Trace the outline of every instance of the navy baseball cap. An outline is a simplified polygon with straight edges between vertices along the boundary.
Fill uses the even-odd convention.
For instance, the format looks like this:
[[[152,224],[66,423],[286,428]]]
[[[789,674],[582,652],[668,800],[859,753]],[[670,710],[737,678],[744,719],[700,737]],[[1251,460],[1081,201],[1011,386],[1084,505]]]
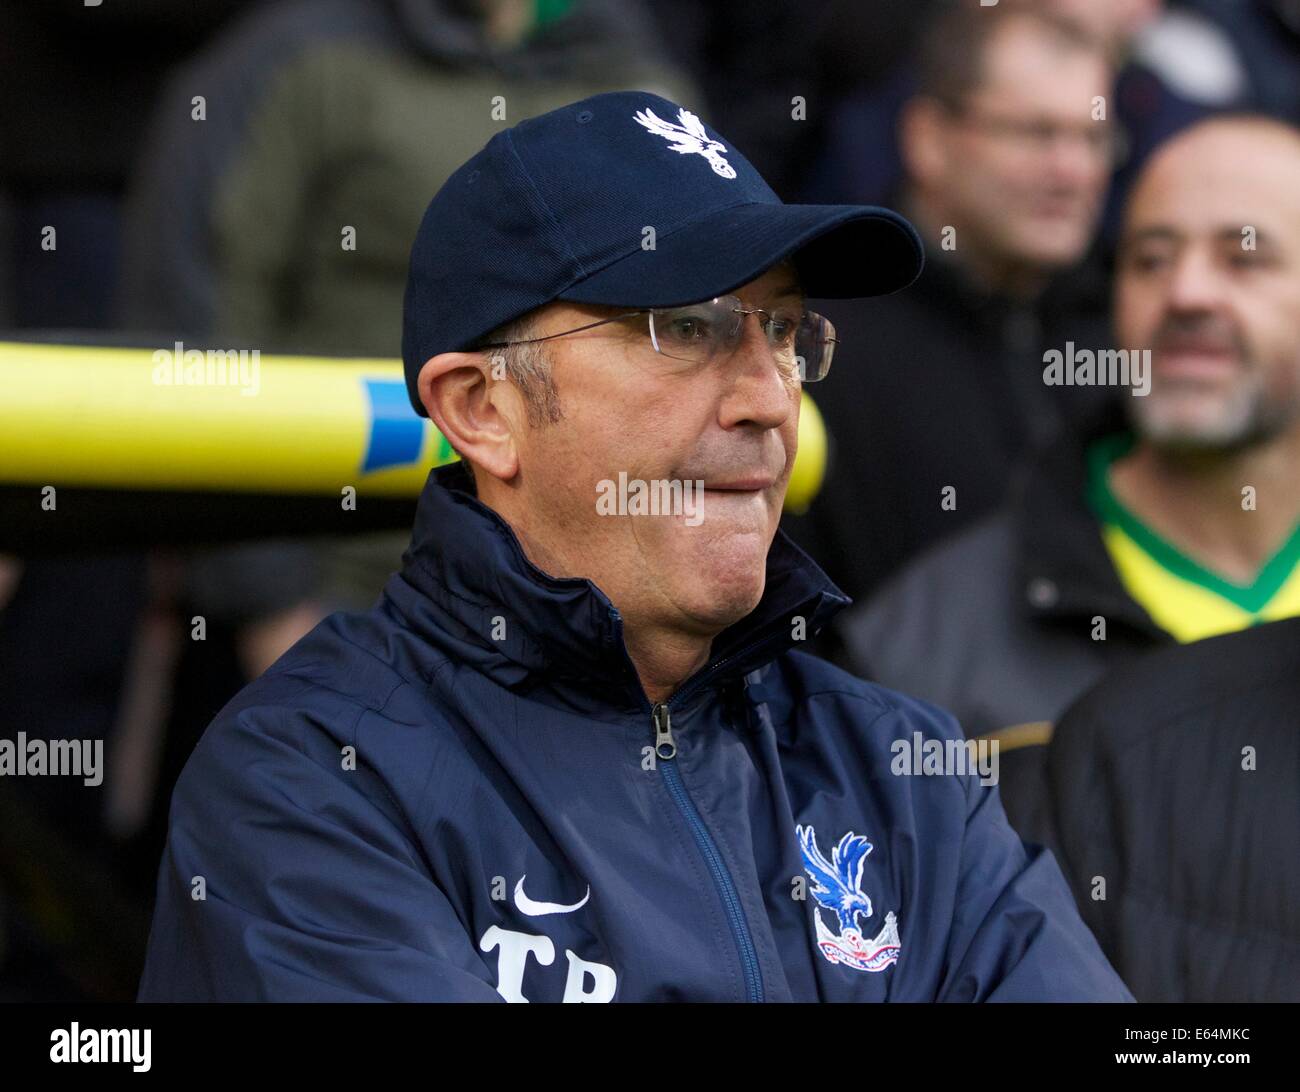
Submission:
[[[847,298],[887,294],[911,284],[923,266],[923,245],[911,224],[896,212],[874,206],[785,204],[733,146],[689,111],[653,93],[627,91],[596,95],[519,123],[498,133],[448,179],[429,204],[413,243],[404,302],[403,355],[409,399],[418,414],[425,415],[417,391],[418,373],[429,358],[443,352],[469,349],[497,327],[553,300],[636,308],[680,306],[731,292],[790,257],[808,297]]]

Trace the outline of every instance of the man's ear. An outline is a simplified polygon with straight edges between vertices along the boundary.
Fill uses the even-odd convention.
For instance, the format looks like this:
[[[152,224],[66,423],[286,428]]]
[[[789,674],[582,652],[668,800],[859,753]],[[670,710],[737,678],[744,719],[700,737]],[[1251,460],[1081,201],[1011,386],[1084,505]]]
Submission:
[[[418,377],[418,392],[426,413],[456,451],[486,472],[504,481],[512,479],[518,471],[517,435],[526,418],[518,392],[513,383],[492,377],[490,360],[480,352],[450,352],[431,357],[423,366]]]

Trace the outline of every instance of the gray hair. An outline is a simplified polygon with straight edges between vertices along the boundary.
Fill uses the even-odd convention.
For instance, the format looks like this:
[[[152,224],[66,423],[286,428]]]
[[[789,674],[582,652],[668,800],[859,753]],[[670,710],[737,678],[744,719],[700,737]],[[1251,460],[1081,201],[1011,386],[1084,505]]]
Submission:
[[[560,421],[563,415],[552,373],[550,356],[545,342],[530,342],[526,340],[536,335],[537,326],[534,314],[528,313],[496,328],[482,337],[481,342],[524,342],[503,347],[485,348],[479,350],[487,356],[495,372],[499,363],[504,370],[506,379],[514,383],[524,399],[526,415],[529,426],[535,428]],[[461,459],[474,482],[477,491],[477,480],[473,463],[462,454]]]
[[[484,342],[524,342],[501,348],[483,349],[494,366],[499,363],[504,367],[506,377],[518,387],[524,399],[528,423],[533,427],[540,427],[543,422],[555,423],[562,419],[562,411],[552,374],[550,357],[545,342],[532,342],[525,340],[536,336],[537,325],[534,313],[529,313],[498,327],[483,338]]]

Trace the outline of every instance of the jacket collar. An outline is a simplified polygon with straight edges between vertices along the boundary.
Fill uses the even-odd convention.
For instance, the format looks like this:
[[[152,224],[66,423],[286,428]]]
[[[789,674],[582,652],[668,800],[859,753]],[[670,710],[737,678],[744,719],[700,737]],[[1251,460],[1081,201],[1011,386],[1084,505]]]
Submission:
[[[419,500],[411,543],[403,557],[403,570],[389,581],[387,592],[408,625],[456,661],[467,662],[506,687],[566,684],[624,707],[644,708],[646,699],[626,650],[621,616],[605,594],[588,578],[555,578],[538,569],[526,556],[510,524],[476,497],[472,479],[460,462],[432,470]],[[803,617],[808,640],[851,601],[810,558],[778,528],[767,557],[765,592],[755,610],[715,637],[707,664],[677,691],[677,695],[751,671],[797,643],[793,618]]]
[[[1067,430],[1055,443],[1025,463],[1011,491],[1010,502],[1018,546],[1017,569],[1019,587],[1028,610],[1039,617],[1076,619],[1100,614],[1162,641],[1169,637],[1125,590],[1103,542],[1098,517],[1092,512],[1087,499],[1086,451],[1095,440],[1127,427],[1122,414],[1110,405],[1076,434]]]

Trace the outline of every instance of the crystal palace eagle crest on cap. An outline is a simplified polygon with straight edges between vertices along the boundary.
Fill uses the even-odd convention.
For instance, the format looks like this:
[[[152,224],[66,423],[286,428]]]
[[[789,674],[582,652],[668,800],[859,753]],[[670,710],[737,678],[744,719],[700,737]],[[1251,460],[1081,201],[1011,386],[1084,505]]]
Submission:
[[[649,108],[636,112],[635,120],[647,129],[669,141],[671,150],[683,154],[699,154],[707,160],[716,174],[727,179],[736,179],[736,170],[721,156],[727,149],[721,142],[708,136],[702,122],[690,111],[680,107],[678,113],[678,124],[660,118]]]

